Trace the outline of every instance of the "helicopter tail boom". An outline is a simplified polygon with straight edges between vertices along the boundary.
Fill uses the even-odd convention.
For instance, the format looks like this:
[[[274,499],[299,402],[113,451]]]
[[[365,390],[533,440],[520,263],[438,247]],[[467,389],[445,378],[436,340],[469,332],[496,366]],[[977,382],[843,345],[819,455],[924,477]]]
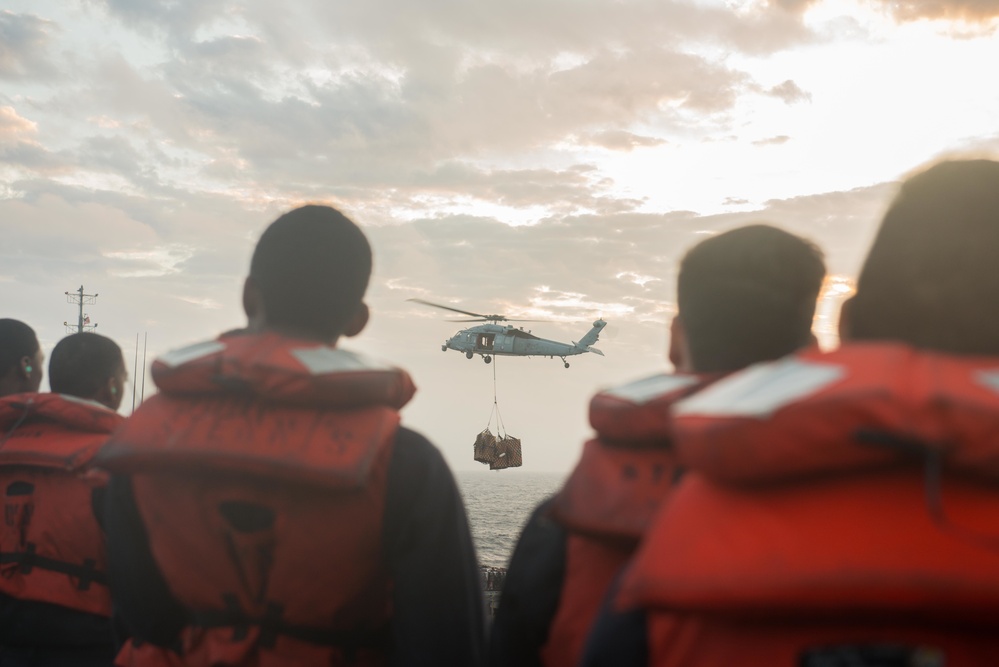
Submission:
[[[600,318],[593,323],[593,328],[583,336],[576,345],[587,350],[592,345],[598,341],[600,332],[608,323]]]

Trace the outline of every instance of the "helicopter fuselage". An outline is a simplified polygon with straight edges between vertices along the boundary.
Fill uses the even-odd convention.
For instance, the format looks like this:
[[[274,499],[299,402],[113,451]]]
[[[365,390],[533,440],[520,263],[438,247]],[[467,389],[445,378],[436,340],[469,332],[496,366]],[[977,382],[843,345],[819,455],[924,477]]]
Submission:
[[[469,358],[477,354],[488,361],[491,356],[538,356],[560,358],[591,352],[602,353],[589,345],[597,340],[596,334],[607,324],[602,320],[597,320],[591,333],[586,336],[578,343],[567,343],[541,338],[527,331],[510,325],[484,324],[460,330],[442,345],[442,350],[452,349],[464,353]]]

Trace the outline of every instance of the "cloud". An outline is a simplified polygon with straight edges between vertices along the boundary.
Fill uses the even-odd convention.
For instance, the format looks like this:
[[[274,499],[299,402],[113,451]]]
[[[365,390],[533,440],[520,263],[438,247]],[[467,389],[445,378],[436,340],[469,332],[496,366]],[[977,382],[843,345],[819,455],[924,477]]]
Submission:
[[[574,20],[565,22],[566,3],[505,3],[502,7],[440,1],[418,8],[386,0],[349,7],[314,3],[278,10],[268,3],[247,2],[232,16],[224,3],[172,3],[168,7],[109,1],[102,6],[129,26],[142,26],[164,37],[176,56],[153,73],[136,70],[122,62],[107,61],[93,104],[110,100],[120,113],[145,117],[170,140],[207,154],[209,177],[230,178],[241,173],[251,188],[293,168],[296,182],[324,173],[326,183],[342,183],[358,176],[404,170],[411,164],[540,149],[574,136],[618,151],[660,142],[630,128],[651,122],[669,124],[671,115],[687,113],[681,127],[697,117],[730,110],[739,96],[754,90],[748,75],[690,50],[699,43],[730,43],[758,39],[778,50],[808,37],[787,18],[764,12],[742,16],[723,10],[678,3],[599,3],[570,9]],[[380,157],[391,148],[391,163]]]
[[[779,145],[784,144],[791,140],[791,137],[784,135],[779,135],[773,137],[752,141],[753,145],[760,146]]]
[[[109,272],[113,277],[128,278],[157,277],[179,272],[182,265],[194,255],[194,249],[187,246],[169,245],[154,247],[143,250],[106,251],[102,253],[105,258],[112,260]],[[197,300],[183,299],[200,305],[203,301]]]
[[[33,141],[34,137],[37,133],[37,124],[20,116],[12,106],[4,106],[0,108],[0,144],[14,144],[27,141]]]
[[[787,80],[782,83],[771,88],[767,92],[768,94],[783,100],[786,104],[792,104],[804,101],[811,101],[811,95],[802,89],[792,80]]]
[[[57,70],[51,61],[47,50],[54,25],[50,22],[30,14],[17,14],[8,10],[1,10],[0,15],[0,79],[50,79],[57,75]]]
[[[771,5],[793,13],[801,13],[817,2],[817,0],[771,0]]]
[[[587,145],[593,145],[616,151],[630,151],[636,148],[657,146],[667,144],[666,140],[657,137],[643,136],[622,130],[605,130],[588,134],[581,138],[580,143]]]
[[[603,151],[655,150],[684,138],[731,131],[732,115],[740,100],[764,89],[727,57],[732,50],[768,54],[816,38],[789,12],[738,11],[679,2],[530,2],[519,0],[501,5],[434,0],[419,8],[394,0],[381,0],[349,6],[309,0],[282,8],[261,0],[153,3],[93,0],[77,15],[35,25],[37,41],[74,21],[73,40],[65,42],[63,64],[73,66],[73,78],[50,94],[33,97],[28,108],[43,129],[29,141],[4,147],[3,158],[21,170],[5,179],[10,183],[56,174],[64,184],[157,198],[230,196],[250,201],[253,207],[286,206],[305,200],[329,201],[383,221],[439,214],[495,215],[519,223],[578,213],[619,214],[644,206],[643,198],[626,192],[599,170],[578,171]],[[791,81],[768,92],[790,102],[804,95]],[[116,40],[89,38],[112,31]]]
[[[932,19],[959,20],[969,22],[983,22],[999,17],[999,1],[991,0],[876,0],[880,4],[890,9],[895,17],[901,21],[913,21],[921,19]]]
[[[7,172],[8,184],[28,173],[44,174],[51,175],[65,171],[66,161],[63,157],[49,151],[39,143],[37,123],[21,116],[13,106],[0,106],[0,166],[0,173]]]

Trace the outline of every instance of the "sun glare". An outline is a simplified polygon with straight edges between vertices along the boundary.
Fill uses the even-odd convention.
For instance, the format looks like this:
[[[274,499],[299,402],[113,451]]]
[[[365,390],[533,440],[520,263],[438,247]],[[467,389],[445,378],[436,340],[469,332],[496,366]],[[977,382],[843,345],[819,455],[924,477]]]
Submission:
[[[837,347],[839,343],[838,329],[839,323],[839,316],[843,303],[855,293],[855,282],[852,278],[842,275],[828,275],[820,292],[813,323],[813,332],[818,340],[821,348],[827,350]]]

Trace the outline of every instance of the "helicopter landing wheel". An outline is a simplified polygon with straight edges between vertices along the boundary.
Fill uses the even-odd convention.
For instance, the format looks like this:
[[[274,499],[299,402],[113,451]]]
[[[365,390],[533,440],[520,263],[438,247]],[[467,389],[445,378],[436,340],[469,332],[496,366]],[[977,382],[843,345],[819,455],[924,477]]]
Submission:
[[[447,351],[447,347],[445,343],[444,345],[441,346],[442,352],[446,352]]]
[[[564,365],[565,368],[569,368],[570,366],[571,365],[567,362],[565,362]]]
[[[483,357],[484,363],[488,364],[491,363],[492,359],[490,356],[485,356]]]
[[[474,355],[473,354],[472,352],[466,352],[465,356],[466,356],[467,359],[472,359]]]

